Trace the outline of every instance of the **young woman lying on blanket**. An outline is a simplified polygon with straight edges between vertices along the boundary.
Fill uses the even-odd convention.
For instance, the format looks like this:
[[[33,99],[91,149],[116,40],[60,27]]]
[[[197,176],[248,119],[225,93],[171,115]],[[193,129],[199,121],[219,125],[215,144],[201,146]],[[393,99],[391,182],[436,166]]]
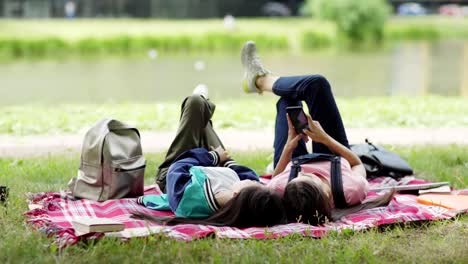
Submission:
[[[350,150],[343,123],[328,81],[323,76],[317,75],[286,77],[277,77],[264,68],[258,56],[256,47],[254,42],[247,42],[242,51],[242,62],[245,72],[244,91],[255,93],[271,92],[280,97],[276,105],[277,111],[275,127],[274,152],[274,173],[268,187],[282,195],[288,220],[292,222],[301,221],[315,225],[323,223],[328,219],[335,220],[344,215],[366,208],[371,208],[388,204],[394,194],[390,193],[367,203],[360,204],[366,197],[368,186],[365,169],[360,159]],[[330,175],[330,161],[315,162],[301,165],[301,171],[298,177],[288,182],[291,166],[291,159],[308,153],[306,143],[310,138],[314,153],[338,154],[341,158],[341,167],[344,197],[347,205],[353,207],[345,209],[335,209],[331,188]],[[298,135],[292,125],[286,111],[287,106],[302,106],[303,101],[307,107],[311,116],[307,115],[309,127]]]
[[[147,207],[158,210],[171,210],[176,214],[177,218],[165,219],[139,214],[140,217],[169,224],[186,223],[194,223],[243,227],[254,226],[268,226],[285,222],[283,203],[289,223],[300,221],[315,225],[323,223],[328,219],[333,221],[343,215],[360,210],[387,204],[391,198],[391,194],[361,205],[366,196],[368,185],[364,169],[359,158],[350,151],[342,121],[328,82],[324,77],[318,75],[278,78],[262,67],[254,42],[247,42],[242,51],[242,62],[246,71],[244,87],[247,92],[272,92],[279,96],[275,129],[274,156],[275,171],[272,180],[265,189],[258,181],[258,176],[249,168],[237,165],[229,156],[220,140],[212,128],[211,117],[214,113],[215,105],[207,99],[207,89],[198,89],[183,102],[180,124],[176,137],[169,150],[165,161],[159,168],[157,182],[166,195],[141,197],[138,201]],[[312,141],[314,153],[335,153],[342,156],[341,167],[344,193],[347,204],[354,207],[339,210],[335,209],[330,186],[330,162],[317,162],[302,165],[302,173],[295,179],[288,183],[291,158],[308,153],[305,144],[309,137]],[[309,116],[309,129],[300,135],[296,134],[286,114],[286,106],[300,106],[302,101],[306,103],[315,121]],[[211,146],[219,146],[216,150],[208,151]]]
[[[176,136],[169,149],[165,161],[160,167],[159,172],[158,183],[166,193],[162,195],[146,195],[137,199],[138,203],[154,210],[170,210],[175,213],[176,218],[162,218],[140,213],[134,213],[135,217],[172,225],[182,223],[207,224],[211,225],[240,227],[263,226],[272,226],[277,224],[286,223],[285,212],[280,195],[272,191],[259,182],[259,176],[251,169],[237,164],[225,150],[223,145],[213,129],[211,119],[216,106],[208,98],[208,92],[206,87],[197,87],[193,94],[185,99],[182,104],[180,123]]]

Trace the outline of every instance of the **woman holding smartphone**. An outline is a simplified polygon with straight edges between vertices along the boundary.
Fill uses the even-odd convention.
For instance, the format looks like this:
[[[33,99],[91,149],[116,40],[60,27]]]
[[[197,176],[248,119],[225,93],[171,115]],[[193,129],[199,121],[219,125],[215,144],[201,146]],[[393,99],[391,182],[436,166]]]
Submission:
[[[177,135],[167,153],[165,162],[158,169],[158,185],[168,193],[164,195],[152,195],[140,197],[137,202],[151,209],[162,210],[170,210],[176,214],[176,218],[160,218],[139,213],[137,217],[168,224],[188,223],[233,226],[238,227],[261,226],[269,226],[286,222],[285,215],[290,223],[299,221],[315,225],[324,223],[327,219],[334,220],[349,213],[386,204],[390,201],[391,195],[386,195],[366,204],[360,204],[366,196],[368,185],[364,168],[358,157],[349,150],[348,142],[342,121],[328,82],[323,76],[318,75],[287,77],[274,76],[261,65],[254,42],[247,42],[242,51],[242,61],[245,71],[244,89],[248,92],[272,92],[280,97],[277,104],[277,114],[275,127],[274,154],[275,173],[267,187],[260,184],[257,175],[249,168],[235,164],[212,128],[211,121],[215,106],[208,98],[206,89],[198,89],[182,103],[182,111]],[[321,153],[334,153],[341,156],[341,169],[345,199],[350,208],[342,210],[335,209],[330,184],[330,162],[316,162],[301,165],[302,171],[297,178],[288,182],[291,159],[307,153],[306,142],[311,138],[314,152]],[[287,106],[300,106],[305,102],[314,120],[307,114],[308,124],[306,129],[296,132],[287,114]],[[215,149],[211,146],[220,146]]]
[[[292,222],[300,221],[315,225],[323,223],[327,220],[333,220],[338,219],[342,216],[359,210],[388,204],[392,196],[391,193],[364,204],[360,204],[366,197],[368,186],[365,169],[360,159],[350,150],[343,122],[327,79],[320,75],[315,75],[284,77],[276,76],[264,68],[258,56],[255,42],[249,41],[243,47],[241,58],[245,73],[243,88],[247,93],[257,93],[270,92],[278,96],[274,144],[274,170],[273,177],[268,186],[283,196],[288,220]],[[335,154],[341,156],[341,169],[344,197],[349,208],[339,210],[335,208],[331,188],[330,160],[301,165],[301,172],[298,177],[288,182],[291,166],[291,159],[308,153],[306,143],[310,138],[314,153]],[[287,107],[296,106],[302,106],[303,101],[308,109],[308,128],[297,134],[287,113]]]
[[[208,90],[202,86],[195,89],[193,94],[185,99],[182,104],[178,131],[167,153],[165,161],[159,168],[158,184],[167,194],[155,195],[146,195],[138,198],[137,203],[150,209],[172,211],[176,217],[166,218],[156,217],[142,213],[135,213],[134,217],[171,225],[183,223],[202,224],[221,226],[246,227],[258,226],[260,227],[286,223],[285,211],[280,195],[260,183],[258,175],[251,169],[237,164],[229,155],[213,128],[211,118],[214,113],[215,106],[208,98]]]

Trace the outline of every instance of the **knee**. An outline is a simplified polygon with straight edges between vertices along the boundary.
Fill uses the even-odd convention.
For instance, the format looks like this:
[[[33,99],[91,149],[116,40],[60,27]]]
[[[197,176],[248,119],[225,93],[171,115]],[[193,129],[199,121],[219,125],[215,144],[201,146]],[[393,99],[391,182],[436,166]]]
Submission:
[[[325,77],[322,75],[317,75],[317,80],[320,84],[320,85],[322,88],[323,89],[331,90],[331,86],[329,82],[326,77]]]
[[[191,108],[195,108],[199,109],[200,108],[205,104],[205,99],[200,95],[196,95],[195,94],[188,96],[185,100],[184,105],[187,109],[187,107]]]
[[[308,87],[315,93],[324,95],[325,94],[331,94],[332,92],[331,86],[327,78],[322,75],[314,75],[313,78],[313,82],[311,82],[311,85]],[[316,83],[314,84],[313,85],[312,83]]]
[[[276,105],[276,106],[278,113],[281,109],[285,109],[286,107],[293,106],[302,106],[302,105],[301,101],[287,97],[280,97],[277,102]]]

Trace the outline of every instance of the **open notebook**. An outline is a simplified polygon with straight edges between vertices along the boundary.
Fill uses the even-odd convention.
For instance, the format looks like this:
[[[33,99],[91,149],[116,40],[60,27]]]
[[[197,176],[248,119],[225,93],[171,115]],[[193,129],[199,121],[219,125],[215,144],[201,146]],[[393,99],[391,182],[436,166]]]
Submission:
[[[377,192],[386,190],[405,191],[429,190],[430,189],[435,191],[438,187],[440,191],[437,192],[444,192],[448,189],[444,188],[440,188],[445,186],[449,187],[449,182],[436,182],[434,183],[415,184],[403,185],[386,186],[375,188],[371,188],[370,191],[373,191]]]

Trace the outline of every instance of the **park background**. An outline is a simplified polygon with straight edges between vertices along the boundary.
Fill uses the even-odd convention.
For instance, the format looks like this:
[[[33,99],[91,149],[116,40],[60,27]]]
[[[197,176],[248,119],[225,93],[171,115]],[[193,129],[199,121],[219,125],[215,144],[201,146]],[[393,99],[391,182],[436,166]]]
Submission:
[[[207,239],[186,243],[158,237],[126,243],[109,239],[92,246],[84,245],[60,250],[41,234],[24,226],[22,214],[27,209],[23,193],[61,190],[76,172],[79,162],[79,148],[84,134],[99,118],[112,117],[132,124],[143,131],[143,146],[149,165],[146,174],[146,184],[153,183],[156,169],[177,127],[181,100],[192,92],[195,86],[202,83],[208,86],[211,98],[217,105],[214,126],[232,147],[236,159],[262,173],[270,161],[276,98],[270,95],[246,95],[241,92],[242,71],[239,52],[245,40],[256,40],[264,64],[278,75],[321,73],[330,80],[352,143],[360,143],[367,137],[402,155],[415,169],[418,177],[434,181],[448,181],[456,188],[466,188],[468,177],[468,36],[467,1],[395,1],[365,0],[301,1],[139,0],[75,1],[53,0],[0,0],[0,148],[0,184],[11,188],[8,211],[0,209],[0,247],[2,263],[34,262],[95,262],[102,257],[112,263],[151,260],[187,262],[291,262],[300,257],[301,261],[338,262],[459,262],[467,259],[468,224],[466,216],[445,222],[395,226],[357,234],[331,235],[320,240],[292,237],[270,241],[232,241]]]

